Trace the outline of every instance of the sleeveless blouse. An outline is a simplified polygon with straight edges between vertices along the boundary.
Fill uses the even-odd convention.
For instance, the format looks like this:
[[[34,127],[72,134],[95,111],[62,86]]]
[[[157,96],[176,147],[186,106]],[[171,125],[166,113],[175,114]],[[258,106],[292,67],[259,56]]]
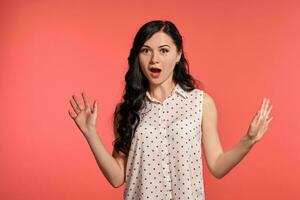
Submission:
[[[139,110],[140,122],[132,139],[127,161],[125,183],[125,189],[123,195],[125,200],[205,200],[203,179],[202,158],[201,143],[202,145],[202,136],[201,127],[203,103],[203,90],[196,88],[190,92],[184,91],[178,83],[169,96],[162,102],[158,101],[147,92],[144,100],[145,106]]]

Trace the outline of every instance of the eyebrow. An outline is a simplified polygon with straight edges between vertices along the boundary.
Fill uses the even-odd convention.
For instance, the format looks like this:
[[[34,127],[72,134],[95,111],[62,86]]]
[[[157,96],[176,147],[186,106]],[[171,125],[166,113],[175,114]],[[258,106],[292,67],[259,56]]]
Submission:
[[[162,45],[158,47],[160,48],[166,46],[170,47],[171,46],[164,44],[166,45]],[[143,45],[143,47],[146,47],[151,48],[151,47],[147,45]]]

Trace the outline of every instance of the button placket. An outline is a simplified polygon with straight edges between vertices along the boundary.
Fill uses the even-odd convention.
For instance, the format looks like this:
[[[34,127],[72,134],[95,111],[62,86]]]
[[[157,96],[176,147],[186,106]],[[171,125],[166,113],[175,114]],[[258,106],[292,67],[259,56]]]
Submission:
[[[168,148],[167,133],[166,128],[165,111],[162,109],[164,108],[163,105],[159,111],[160,115],[160,122],[162,130],[163,135],[162,139],[163,143],[163,150],[162,148],[163,159],[162,157],[163,167],[164,183],[167,193],[169,194],[167,194],[170,199],[172,198],[171,180],[170,175],[170,164],[168,156],[169,152]]]
[[[159,104],[159,109],[158,107],[159,111],[159,123],[161,126],[162,122],[162,117],[163,119],[162,112],[162,106],[163,105]]]

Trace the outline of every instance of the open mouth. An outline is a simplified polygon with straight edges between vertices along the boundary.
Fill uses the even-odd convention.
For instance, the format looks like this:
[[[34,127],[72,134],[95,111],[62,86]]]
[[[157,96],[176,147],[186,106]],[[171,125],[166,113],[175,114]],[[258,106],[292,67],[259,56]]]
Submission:
[[[152,78],[158,78],[160,75],[161,69],[157,68],[151,68],[150,71],[151,73],[150,74]]]
[[[157,68],[151,68],[150,71],[154,73],[158,73],[161,72],[161,69]]]

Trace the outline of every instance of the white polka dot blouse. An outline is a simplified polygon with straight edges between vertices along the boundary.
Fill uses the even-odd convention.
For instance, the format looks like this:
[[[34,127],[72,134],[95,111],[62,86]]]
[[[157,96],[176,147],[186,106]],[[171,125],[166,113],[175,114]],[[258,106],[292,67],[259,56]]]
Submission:
[[[177,83],[169,96],[162,102],[158,101],[146,91],[145,106],[139,111],[140,122],[132,139],[128,157],[126,169],[125,188],[123,195],[125,200],[205,200],[201,151],[202,134],[201,129],[203,102],[203,90],[197,89],[187,92]]]

